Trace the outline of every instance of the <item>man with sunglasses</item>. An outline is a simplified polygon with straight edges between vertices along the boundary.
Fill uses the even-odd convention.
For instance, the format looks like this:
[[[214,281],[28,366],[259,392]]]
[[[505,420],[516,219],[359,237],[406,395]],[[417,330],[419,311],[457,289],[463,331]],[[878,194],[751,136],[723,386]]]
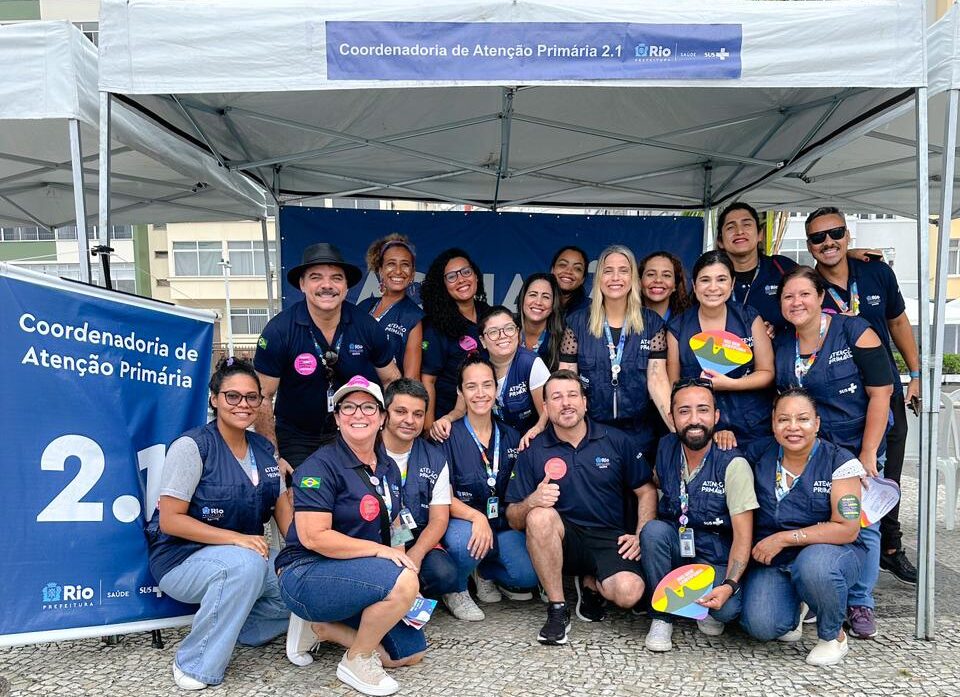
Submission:
[[[288,472],[335,435],[333,395],[349,376],[359,375],[385,386],[400,376],[388,337],[377,321],[345,300],[348,290],[362,279],[359,267],[347,263],[334,245],[322,242],[306,247],[300,264],[287,271],[287,281],[305,297],[270,320],[259,337],[254,363],[262,385],[265,399],[256,424],[256,430],[277,443],[282,468]]]
[[[709,636],[720,636],[726,624],[739,616],[741,608],[740,583],[750,559],[753,529],[753,512],[758,506],[751,467],[737,449],[723,450],[713,444],[713,433],[719,420],[711,380],[691,378],[674,383],[670,408],[676,431],[660,439],[654,470],[654,480],[662,493],[657,508],[657,520],[650,521],[641,532],[641,560],[648,585],[653,589],[673,569],[692,563],[711,564],[716,572],[716,586],[698,602],[711,612],[697,623],[701,632]],[[651,626],[645,638],[645,647],[655,653],[672,650],[672,620],[670,615],[651,609]]]
[[[896,345],[908,368],[911,379],[905,395],[899,379],[895,380],[891,407],[893,423],[886,436],[887,450],[883,476],[900,483],[907,430],[905,403],[917,404],[920,395],[918,350],[895,274],[888,264],[876,261],[867,262],[848,257],[849,233],[843,213],[836,207],[822,207],[810,213],[805,222],[807,248],[816,260],[816,269],[825,282],[827,290],[823,305],[825,311],[862,316],[877,333],[887,351],[894,375],[899,375],[891,350],[891,340]],[[917,583],[917,571],[902,549],[898,504],[881,520],[881,568],[887,570],[902,582],[913,585]],[[875,628],[864,627],[866,634],[875,633]],[[869,613],[872,625],[872,607]]]

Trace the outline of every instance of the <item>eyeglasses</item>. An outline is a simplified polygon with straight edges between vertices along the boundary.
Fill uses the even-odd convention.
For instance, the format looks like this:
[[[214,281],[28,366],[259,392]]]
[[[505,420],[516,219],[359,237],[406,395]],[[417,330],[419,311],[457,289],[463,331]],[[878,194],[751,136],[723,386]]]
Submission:
[[[223,395],[228,405],[232,406],[236,406],[240,404],[241,400],[245,400],[250,407],[259,407],[264,398],[261,394],[252,392],[244,394],[232,390],[230,391],[222,391],[218,393]]]
[[[332,381],[334,376],[334,370],[333,368],[336,364],[339,357],[336,351],[330,349],[323,353],[322,360],[326,373],[328,381]]]
[[[373,416],[379,412],[379,405],[374,402],[364,402],[360,404],[349,402],[342,402],[338,407],[338,411],[342,414],[348,416],[354,415],[359,410],[363,416]]]
[[[496,340],[503,336],[510,338],[516,335],[518,331],[518,326],[511,324],[500,327],[495,327],[484,331],[483,336],[489,340]]]
[[[699,387],[707,389],[713,392],[713,382],[709,379],[698,377],[681,379],[675,382],[672,388],[672,395],[674,395],[681,390],[690,387]]]
[[[455,283],[458,277],[466,279],[472,278],[474,274],[473,267],[468,266],[445,273],[443,277],[445,281],[450,284]]]
[[[824,243],[828,235],[832,240],[839,241],[846,235],[847,230],[846,225],[818,232],[807,235],[807,240],[810,244],[819,245]]]

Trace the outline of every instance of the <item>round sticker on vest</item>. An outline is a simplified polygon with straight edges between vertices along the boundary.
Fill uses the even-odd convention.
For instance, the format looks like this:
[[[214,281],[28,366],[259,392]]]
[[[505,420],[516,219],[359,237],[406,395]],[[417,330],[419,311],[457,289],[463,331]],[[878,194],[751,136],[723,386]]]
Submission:
[[[365,521],[370,522],[378,518],[380,513],[380,504],[376,497],[371,494],[367,494],[362,497],[359,506],[360,515]]]
[[[552,480],[558,480],[563,478],[567,472],[567,466],[564,460],[558,457],[554,457],[547,460],[544,466],[544,472]]]
[[[306,376],[313,374],[316,370],[318,363],[316,356],[310,353],[302,353],[295,358],[293,364],[294,369],[300,374]]]
[[[468,336],[464,336],[459,339],[459,345],[461,349],[468,352],[477,350],[478,346],[477,341],[472,337]]]

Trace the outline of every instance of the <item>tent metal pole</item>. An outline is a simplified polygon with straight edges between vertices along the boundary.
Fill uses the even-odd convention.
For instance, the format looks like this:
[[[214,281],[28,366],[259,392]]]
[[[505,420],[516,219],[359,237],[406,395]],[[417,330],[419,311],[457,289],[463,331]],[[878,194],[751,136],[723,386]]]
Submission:
[[[715,244],[711,233],[711,225],[710,218],[712,195],[711,183],[712,175],[712,163],[708,162],[704,164],[704,183],[703,206],[703,252],[711,250]]]
[[[499,204],[501,183],[509,174],[509,156],[514,97],[516,92],[515,88],[503,88],[502,97],[500,154],[493,200],[493,210],[497,210]]]
[[[918,208],[917,212],[918,260],[918,302],[922,407],[920,415],[920,477],[918,536],[918,571],[916,633],[918,639],[932,639],[934,632],[934,601],[935,535],[937,480],[936,458],[937,426],[940,403],[940,385],[934,382],[935,364],[939,359],[932,349],[929,301],[930,238],[929,231],[929,187],[927,87],[917,87],[915,96],[916,106]]]
[[[112,283],[110,272],[110,255],[114,250],[109,246],[111,227],[111,211],[110,207],[111,199],[111,147],[111,112],[112,100],[110,92],[100,91],[99,96],[99,176],[98,184],[99,216],[98,226],[99,244],[92,249],[92,253],[99,255],[101,261],[104,287],[111,289]]]
[[[260,219],[263,248],[265,274],[267,297],[267,301],[268,319],[272,318],[276,313],[274,302],[273,273],[271,266],[271,259],[268,232],[267,220],[265,217]]]
[[[285,277],[282,271],[283,267],[282,246],[281,219],[282,208],[280,196],[280,166],[274,166],[271,192],[273,196],[275,204],[274,233],[277,248],[276,255],[276,270],[279,279],[278,290],[278,296],[276,300],[276,307],[277,313],[281,312],[283,307],[282,303]]]
[[[72,179],[76,221],[78,260],[80,271],[80,279],[83,283],[90,284],[91,278],[91,269],[89,247],[86,222],[86,204],[84,192],[84,172],[82,164],[82,153],[80,128],[78,119],[68,119],[68,127],[70,144]]]

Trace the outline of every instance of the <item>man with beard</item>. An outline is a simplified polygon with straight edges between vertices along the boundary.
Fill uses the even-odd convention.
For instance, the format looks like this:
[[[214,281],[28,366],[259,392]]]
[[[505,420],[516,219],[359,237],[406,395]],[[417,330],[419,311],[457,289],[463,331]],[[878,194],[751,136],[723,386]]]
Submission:
[[[709,636],[720,636],[726,623],[735,619],[741,611],[740,582],[749,561],[752,547],[753,511],[758,508],[752,469],[736,449],[723,451],[711,444],[720,415],[715,405],[712,383],[701,377],[676,382],[672,390],[671,413],[677,433],[664,436],[659,443],[653,477],[662,493],[657,510],[658,519],[648,522],[641,534],[641,559],[647,584],[653,589],[673,569],[692,563],[711,564],[715,571],[715,587],[697,602],[710,610],[710,614],[698,623],[699,630]],[[645,638],[645,646],[649,651],[664,652],[672,650],[672,616],[651,609],[651,626]]]
[[[526,544],[537,575],[548,599],[547,620],[537,638],[542,644],[565,645],[570,621],[562,584],[562,572],[575,576],[578,598],[575,612],[582,621],[602,621],[607,599],[622,608],[631,608],[638,602],[644,590],[638,537],[645,523],[653,518],[656,506],[656,491],[650,481],[651,472],[632,437],[616,429],[587,419],[585,389],[574,371],[560,370],[553,373],[544,386],[544,403],[549,422],[545,431],[520,453],[507,492],[507,518],[512,528],[526,532]],[[625,526],[628,509],[624,495],[629,489],[637,498],[638,518]]]
[[[891,340],[897,347],[909,371],[910,382],[904,395],[900,379],[894,380],[894,390],[891,400],[892,424],[886,435],[886,458],[881,476],[900,482],[904,457],[907,428],[905,405],[910,402],[916,410],[919,403],[920,391],[918,350],[896,277],[890,266],[879,261],[866,262],[850,258],[847,253],[850,237],[843,213],[836,207],[822,207],[810,213],[805,222],[807,248],[816,260],[816,269],[825,282],[824,311],[859,316],[868,321],[881,340],[895,376],[900,376],[891,350]],[[902,550],[898,503],[880,522],[879,541],[876,529],[868,528],[863,533],[870,549],[880,548],[879,565],[905,584],[916,585],[918,572]],[[849,621],[853,637],[870,638],[876,634],[872,592],[877,572],[876,558],[869,555],[861,581],[849,590]]]
[[[352,376],[361,375],[384,386],[400,376],[389,340],[377,321],[345,300],[348,289],[360,281],[363,275],[358,267],[345,262],[339,250],[330,243],[317,243],[305,248],[301,264],[287,271],[288,282],[303,293],[304,298],[271,319],[259,337],[254,362],[265,396],[255,429],[278,446],[281,471],[288,473],[335,434],[333,395]]]

